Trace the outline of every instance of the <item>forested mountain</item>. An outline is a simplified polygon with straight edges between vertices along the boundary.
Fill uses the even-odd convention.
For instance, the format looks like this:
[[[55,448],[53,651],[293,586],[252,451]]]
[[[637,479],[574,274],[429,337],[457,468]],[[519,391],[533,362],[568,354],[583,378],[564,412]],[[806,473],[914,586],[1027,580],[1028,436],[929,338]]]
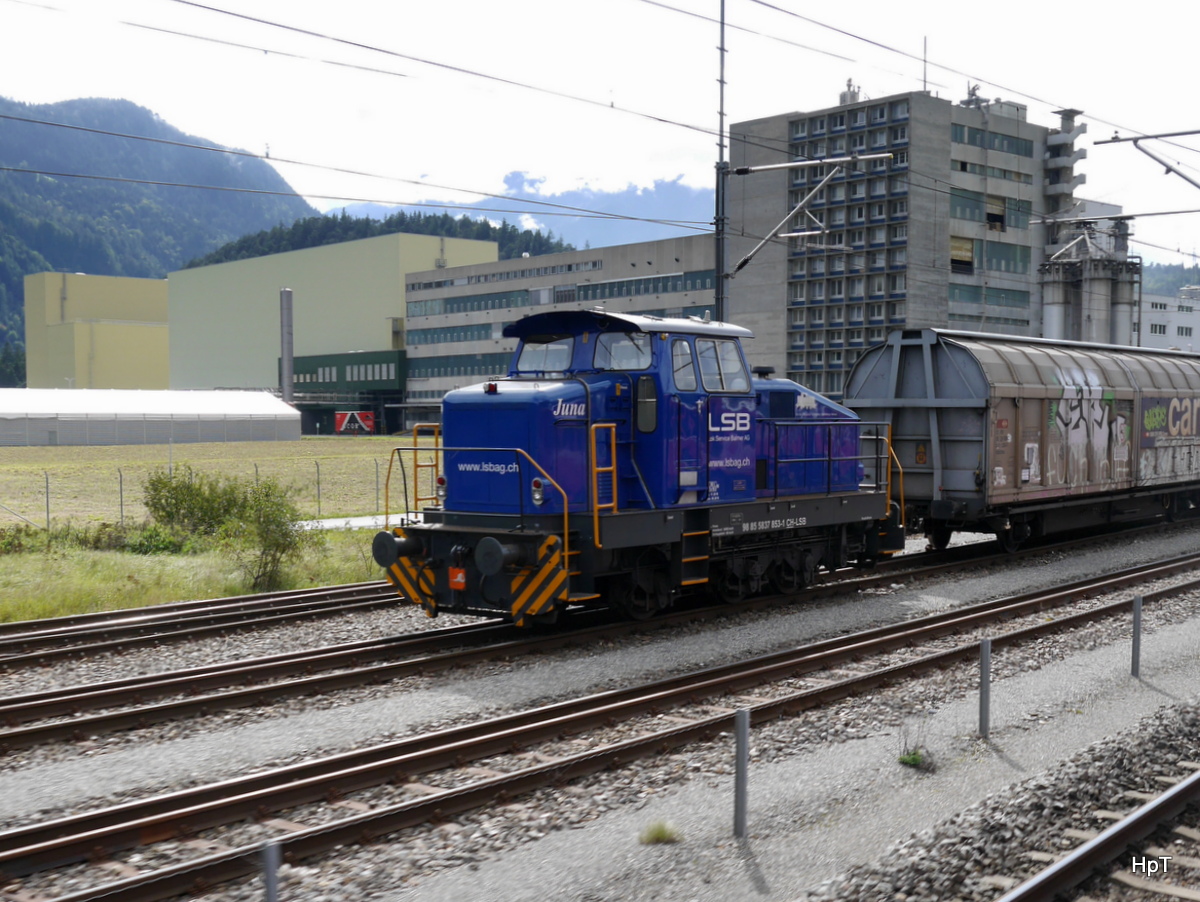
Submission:
[[[242,235],[316,213],[303,199],[291,195],[291,188],[273,168],[261,160],[137,138],[218,148],[211,142],[183,134],[146,109],[124,100],[85,99],[30,106],[0,97],[0,385],[12,384],[13,348],[2,348],[23,341],[23,276],[34,272],[61,270],[93,274],[161,278],[184,263]],[[284,195],[217,190],[212,187],[255,189]],[[99,134],[108,131],[138,138]]]
[[[187,264],[188,267],[208,265],[395,233],[408,233],[493,241],[497,241],[500,259],[513,259],[527,252],[530,256],[573,250],[572,246],[554,238],[552,233],[519,229],[505,221],[498,227],[483,219],[473,219],[466,215],[456,219],[447,214],[428,214],[397,212],[381,220],[350,216],[343,211],[340,215],[317,216],[301,219],[289,226],[280,226],[241,238]]]

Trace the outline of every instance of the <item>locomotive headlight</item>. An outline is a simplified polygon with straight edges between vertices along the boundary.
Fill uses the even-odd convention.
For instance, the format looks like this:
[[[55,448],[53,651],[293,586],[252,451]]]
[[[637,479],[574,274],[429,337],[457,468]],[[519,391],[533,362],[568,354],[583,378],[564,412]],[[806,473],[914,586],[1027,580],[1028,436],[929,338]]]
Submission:
[[[541,505],[544,501],[544,484],[542,479],[538,478],[534,478],[531,483],[531,496],[532,500],[535,505]]]
[[[438,476],[435,483],[435,488],[436,496],[439,501],[444,501],[447,493],[447,484],[445,476]]]

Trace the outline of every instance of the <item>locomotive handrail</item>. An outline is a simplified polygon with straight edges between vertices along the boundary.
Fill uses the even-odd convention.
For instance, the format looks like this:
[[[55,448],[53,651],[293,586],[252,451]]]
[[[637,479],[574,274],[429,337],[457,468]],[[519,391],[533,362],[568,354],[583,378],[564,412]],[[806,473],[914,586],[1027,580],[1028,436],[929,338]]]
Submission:
[[[529,454],[522,449],[514,448],[513,451],[525,457],[554,488],[559,491],[563,501],[563,561],[568,563],[570,559],[569,518],[569,498],[565,491]],[[525,506],[522,504],[522,512]],[[517,496],[520,497],[520,491]]]
[[[807,420],[780,421],[771,422],[773,444],[771,456],[773,483],[771,490],[773,499],[781,497],[779,483],[780,467],[791,464],[806,465],[824,465],[824,491],[830,495],[834,490],[834,465],[874,459],[876,474],[883,473],[885,481],[882,490],[886,496],[890,496],[890,473],[884,465],[891,451],[891,441],[877,434],[873,436],[864,433],[864,427],[883,425],[853,421],[824,422]],[[780,434],[785,427],[803,430],[824,429],[826,451],[821,454],[803,457],[784,457],[780,451]],[[883,439],[888,451],[861,452],[850,455],[834,454],[834,428],[857,428],[860,442],[865,438]],[[871,493],[878,493],[881,489],[878,481]],[[812,494],[806,490],[803,494]]]
[[[462,447],[440,446],[435,450],[441,455],[450,452],[482,452],[498,454],[510,453],[525,458],[552,487],[562,496],[563,516],[563,532],[564,560],[569,554],[569,497],[566,492],[527,451],[519,448],[473,447],[466,446]],[[520,515],[523,519],[526,513],[523,499],[520,503]],[[520,500],[524,497],[519,487],[517,495]],[[411,449],[395,449],[398,451]],[[424,467],[430,466],[425,463]]]
[[[414,425],[412,430],[414,469],[414,492],[413,503],[418,509],[422,501],[437,501],[436,488],[436,481],[440,472],[439,463],[441,427],[439,423],[422,423]],[[419,447],[418,443],[419,435],[422,430],[430,431],[434,442],[432,463],[422,463],[419,457]],[[432,490],[434,494],[426,496],[420,495],[420,472],[424,469],[433,469]]]
[[[419,510],[419,505],[422,500],[436,500],[436,479],[439,471],[441,423],[417,423],[412,428],[412,446],[393,448],[389,458],[384,487],[384,529],[390,529],[390,485],[393,467],[401,452],[411,451],[413,455],[414,471],[414,496],[409,496],[407,473],[402,461],[400,467],[404,488],[405,509],[406,514]],[[418,442],[420,431],[431,431],[434,439],[433,462],[422,464],[418,458],[419,448]],[[420,496],[419,477],[420,469],[434,468],[434,496]]]
[[[591,483],[593,503],[593,539],[595,547],[599,549],[603,547],[600,538],[600,508],[609,509],[616,514],[618,507],[616,423],[593,423],[589,431],[589,449],[591,464]],[[600,467],[598,463],[596,436],[601,428],[610,432],[610,464],[606,467]],[[602,503],[599,494],[599,475],[604,472],[611,474],[611,501]]]

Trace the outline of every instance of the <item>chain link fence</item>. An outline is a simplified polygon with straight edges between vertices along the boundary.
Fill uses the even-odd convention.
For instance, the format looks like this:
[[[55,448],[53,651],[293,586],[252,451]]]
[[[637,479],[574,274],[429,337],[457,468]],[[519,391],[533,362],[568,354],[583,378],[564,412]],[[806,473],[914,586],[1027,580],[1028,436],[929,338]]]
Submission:
[[[146,481],[153,472],[187,466],[194,471],[247,481],[272,478],[290,489],[292,498],[304,516],[314,519],[359,516],[384,513],[389,458],[385,457],[267,458],[260,460],[203,461],[169,465],[133,462],[119,466],[58,464],[39,468],[35,466],[12,467],[0,465],[0,527],[24,523],[44,528],[67,522],[139,523],[148,517],[143,500]],[[390,496],[393,512],[404,507],[403,481],[396,466],[393,473]]]

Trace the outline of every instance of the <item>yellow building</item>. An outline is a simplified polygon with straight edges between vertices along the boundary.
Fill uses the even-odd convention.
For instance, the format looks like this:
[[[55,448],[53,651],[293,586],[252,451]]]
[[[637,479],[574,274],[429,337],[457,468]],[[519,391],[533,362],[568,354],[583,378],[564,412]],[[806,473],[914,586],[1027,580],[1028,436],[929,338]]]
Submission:
[[[26,276],[24,286],[27,386],[33,388],[165,389],[169,387],[167,280],[47,272]]]
[[[394,234],[178,271],[169,273],[170,387],[174,389],[213,388],[271,388],[279,386],[278,361],[280,354],[280,289],[290,288],[293,293],[294,355],[303,356],[401,347],[408,273],[497,261],[497,243],[411,234]]]

